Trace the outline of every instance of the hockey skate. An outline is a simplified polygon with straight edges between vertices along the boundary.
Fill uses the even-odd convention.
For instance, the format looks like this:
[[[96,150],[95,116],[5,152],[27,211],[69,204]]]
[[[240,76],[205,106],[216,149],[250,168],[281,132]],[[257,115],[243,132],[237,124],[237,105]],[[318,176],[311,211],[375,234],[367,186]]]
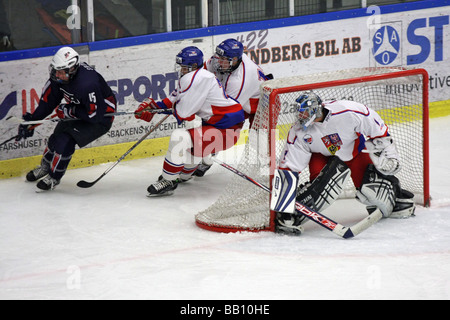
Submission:
[[[27,173],[26,178],[27,181],[32,182],[36,181],[44,177],[48,174],[49,170],[49,167],[44,165],[41,165]]]
[[[172,195],[174,190],[177,188],[178,184],[177,180],[167,180],[163,178],[162,179],[151,185],[147,188],[148,193],[147,197],[161,196]]]
[[[40,192],[52,190],[61,182],[49,176],[46,176],[46,177],[38,182],[37,185],[36,185],[38,189],[37,188],[36,192]]]
[[[306,217],[299,214],[298,213],[294,214],[282,212],[276,212],[275,227],[275,232],[281,234],[296,235],[298,236],[302,234],[304,230],[303,225],[306,221]]]
[[[195,176],[199,177],[203,177],[207,170],[208,171],[212,165],[209,165],[202,162],[202,163],[199,164],[197,168],[192,175]]]
[[[186,182],[192,179],[192,175],[191,177],[188,178],[190,179],[184,179],[180,177],[175,180],[174,180],[177,184]],[[158,181],[164,180],[163,176],[161,174],[158,178]]]

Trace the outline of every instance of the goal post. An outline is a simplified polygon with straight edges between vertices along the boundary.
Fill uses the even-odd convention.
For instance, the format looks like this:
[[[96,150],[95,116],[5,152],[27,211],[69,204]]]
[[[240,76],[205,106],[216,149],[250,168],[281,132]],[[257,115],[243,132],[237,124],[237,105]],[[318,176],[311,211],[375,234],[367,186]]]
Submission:
[[[257,112],[244,146],[234,147],[240,150],[240,159],[235,165],[237,169],[260,183],[271,187],[273,173],[276,168],[286,141],[287,133],[296,120],[295,101],[303,92],[312,90],[324,100],[352,100],[362,103],[378,112],[389,127],[390,134],[394,137],[402,162],[402,169],[397,175],[403,188],[414,193],[416,203],[428,206],[430,202],[429,178],[428,105],[428,75],[425,69],[411,69],[386,67],[341,70],[324,73],[270,80],[261,85],[261,94]],[[212,231],[225,232],[274,230],[274,213],[270,211],[270,194],[252,185],[237,175],[232,180],[218,200],[209,207],[196,215],[196,224],[200,227]],[[355,189],[351,180],[345,189],[345,197],[354,197]],[[306,168],[300,175],[300,182],[309,181],[309,173]]]

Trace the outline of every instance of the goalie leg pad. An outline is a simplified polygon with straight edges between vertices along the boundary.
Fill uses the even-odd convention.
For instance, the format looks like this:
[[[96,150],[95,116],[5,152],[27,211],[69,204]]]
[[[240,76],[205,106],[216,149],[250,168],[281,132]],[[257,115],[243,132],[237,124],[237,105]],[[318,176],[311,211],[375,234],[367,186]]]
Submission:
[[[357,199],[364,204],[373,207],[378,207],[383,214],[384,217],[388,217],[392,214],[396,201],[396,196],[399,192],[400,188],[399,182],[397,178],[393,176],[385,176],[375,169],[374,165],[370,164],[368,167],[364,175],[362,184],[356,194]]]
[[[274,172],[273,185],[271,200],[271,210],[279,212],[285,212],[294,213],[295,209],[295,203],[296,193],[298,182],[299,173],[287,170],[279,170],[279,169]]]
[[[415,204],[413,198],[414,198],[414,194],[406,190],[402,189],[401,188],[399,195],[397,195],[396,201],[393,210],[392,215],[391,213],[390,218],[396,218],[400,219],[409,218],[410,216],[414,216],[415,208]]]
[[[328,162],[315,179],[310,183],[308,183],[299,189],[297,195],[297,201],[318,211],[324,210],[337,200],[342,193],[347,180],[350,176],[350,170],[346,164],[336,156],[330,157]]]
[[[302,225],[305,221],[306,217],[295,212],[296,195],[298,182],[299,173],[287,170],[278,170],[275,171],[272,185],[271,210],[276,211],[275,226],[275,232],[278,233],[292,235],[300,235],[303,231]]]
[[[415,215],[415,204],[413,199],[414,195],[410,192],[406,190],[402,189],[400,194],[397,198],[392,212],[389,218],[400,219],[405,219]],[[369,214],[375,211],[377,207],[375,206],[367,206],[366,208]]]

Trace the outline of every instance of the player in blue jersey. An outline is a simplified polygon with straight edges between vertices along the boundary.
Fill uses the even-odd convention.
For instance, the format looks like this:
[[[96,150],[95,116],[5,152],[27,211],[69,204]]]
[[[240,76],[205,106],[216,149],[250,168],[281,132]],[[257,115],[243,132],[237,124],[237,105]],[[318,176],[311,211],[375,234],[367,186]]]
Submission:
[[[63,47],[56,52],[49,67],[50,78],[45,85],[38,106],[33,114],[27,113],[23,116],[24,121],[42,120],[55,111],[60,120],[50,136],[40,164],[37,168],[29,172],[26,176],[26,181],[38,181],[37,185],[38,191],[51,190],[58,184],[65,173],[77,145],[81,148],[92,142],[108,132],[115,118],[106,114],[116,112],[116,99],[111,89],[101,75],[86,63],[80,63],[79,55],[75,50],[69,47]],[[32,136],[34,132],[30,125],[20,125],[17,140],[24,139]]]

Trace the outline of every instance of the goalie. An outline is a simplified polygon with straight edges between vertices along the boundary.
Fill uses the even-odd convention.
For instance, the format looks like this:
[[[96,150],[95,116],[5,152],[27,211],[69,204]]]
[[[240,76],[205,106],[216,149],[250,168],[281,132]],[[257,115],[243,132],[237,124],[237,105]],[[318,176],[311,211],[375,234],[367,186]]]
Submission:
[[[385,218],[406,218],[414,214],[415,207],[412,193],[401,188],[399,180],[394,176],[401,168],[400,159],[393,140],[384,121],[375,111],[357,102],[345,100],[336,100],[325,102],[314,92],[309,91],[296,99],[296,106],[299,120],[290,129],[279,167],[274,176],[271,204],[271,209],[276,212],[276,232],[301,234],[306,217],[295,211],[295,200],[317,211],[324,210],[336,200],[342,192],[348,178],[352,179],[357,191],[356,199],[367,206],[369,214],[378,207]],[[308,166],[310,173],[310,181],[303,185],[298,186],[299,173]]]

